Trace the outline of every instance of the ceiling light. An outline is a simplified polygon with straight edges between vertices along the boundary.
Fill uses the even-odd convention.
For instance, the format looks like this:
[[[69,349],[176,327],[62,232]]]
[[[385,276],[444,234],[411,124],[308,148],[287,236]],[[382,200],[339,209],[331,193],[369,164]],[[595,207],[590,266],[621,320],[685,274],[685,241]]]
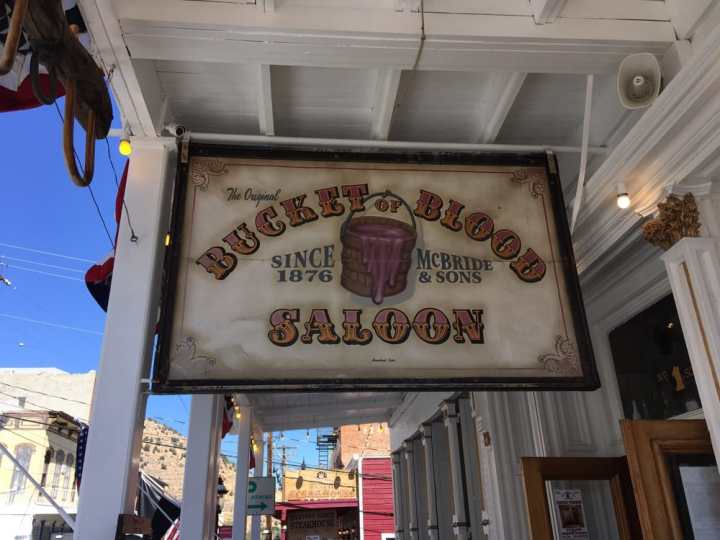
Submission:
[[[624,183],[618,183],[617,190],[617,206],[621,209],[625,209],[629,208],[631,204],[631,200],[629,195],[625,187]]]
[[[127,127],[123,128],[121,137],[119,142],[118,149],[119,153],[124,156],[130,156],[133,150],[132,145],[130,139],[130,133]]]

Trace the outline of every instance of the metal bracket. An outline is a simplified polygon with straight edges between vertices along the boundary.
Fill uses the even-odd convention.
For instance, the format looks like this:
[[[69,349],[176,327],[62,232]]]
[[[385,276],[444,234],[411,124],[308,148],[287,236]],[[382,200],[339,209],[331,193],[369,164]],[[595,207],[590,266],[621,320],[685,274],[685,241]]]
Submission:
[[[190,134],[187,130],[182,136],[180,147],[181,152],[180,155],[180,160],[182,164],[187,164],[189,160],[189,152]]]

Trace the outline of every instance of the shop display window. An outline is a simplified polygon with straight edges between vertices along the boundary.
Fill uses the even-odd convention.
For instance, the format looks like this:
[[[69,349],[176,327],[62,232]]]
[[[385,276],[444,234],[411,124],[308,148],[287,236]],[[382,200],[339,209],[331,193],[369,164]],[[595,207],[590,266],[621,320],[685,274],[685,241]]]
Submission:
[[[673,296],[669,295],[610,332],[609,337],[625,418],[630,419],[667,419],[695,410],[701,407],[696,384]]]

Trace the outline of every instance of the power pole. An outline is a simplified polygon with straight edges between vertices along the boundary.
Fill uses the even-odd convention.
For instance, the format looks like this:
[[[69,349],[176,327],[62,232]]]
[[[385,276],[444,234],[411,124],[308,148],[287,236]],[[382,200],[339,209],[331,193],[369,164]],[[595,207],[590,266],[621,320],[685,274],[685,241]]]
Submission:
[[[272,477],[273,473],[273,433],[269,431],[267,441],[267,475]],[[272,528],[272,517],[269,515],[265,515],[265,529],[269,531],[268,535],[267,540],[272,540],[273,535]]]

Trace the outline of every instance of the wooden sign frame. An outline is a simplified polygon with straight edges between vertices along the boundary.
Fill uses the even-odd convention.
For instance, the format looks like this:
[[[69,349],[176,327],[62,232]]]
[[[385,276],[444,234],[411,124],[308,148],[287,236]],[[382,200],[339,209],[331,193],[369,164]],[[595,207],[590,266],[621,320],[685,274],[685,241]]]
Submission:
[[[576,270],[556,159],[552,153],[541,154],[391,153],[332,152],[290,149],[275,149],[192,144],[184,152],[180,149],[172,212],[171,243],[166,253],[159,330],[153,373],[152,391],[156,393],[217,393],[231,391],[254,392],[290,391],[412,391],[465,390],[594,390],[600,386]],[[518,178],[520,183],[526,182],[532,196],[547,196],[552,208],[551,216],[557,231],[557,258],[563,280],[576,342],[572,360],[581,375],[560,376],[556,374],[529,378],[497,376],[487,377],[423,378],[269,378],[264,380],[222,379],[175,379],[170,376],[170,362],[174,346],[171,342],[183,234],[186,199],[190,182],[189,163],[194,158],[240,158],[244,160],[279,160],[295,162],[335,162],[365,164],[413,164],[417,166],[455,165],[470,166],[512,166],[521,171],[525,168],[543,167],[547,178],[546,191],[533,194],[535,187],[531,179]],[[557,343],[557,357],[551,354],[551,362],[562,362],[561,344]]]

